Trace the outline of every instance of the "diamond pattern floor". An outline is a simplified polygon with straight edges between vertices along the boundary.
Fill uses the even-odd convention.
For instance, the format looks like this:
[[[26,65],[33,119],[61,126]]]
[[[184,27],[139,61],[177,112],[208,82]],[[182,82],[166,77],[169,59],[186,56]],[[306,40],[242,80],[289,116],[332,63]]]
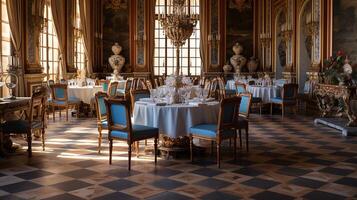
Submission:
[[[27,146],[7,158],[0,158],[0,199],[158,199],[269,199],[357,199],[357,137],[344,137],[338,132],[332,129],[313,125],[313,118],[298,116],[291,118],[285,118],[253,115],[250,125],[250,152],[246,153],[244,146],[239,152],[239,159],[235,162],[226,142],[224,150],[221,170],[216,167],[215,158],[208,155],[204,156],[200,155],[195,156],[195,162],[191,163],[188,159],[168,160],[159,159],[156,167],[153,163],[153,156],[141,154],[137,159],[134,155],[132,171],[128,173],[127,166],[127,145],[122,142],[115,142],[114,149],[113,165],[108,165],[108,146],[106,140],[104,140],[101,154],[97,154],[97,131],[95,119],[78,119],[72,118],[68,123],[63,119],[54,123],[50,120],[46,138],[46,151],[42,151],[40,141],[35,140],[33,146],[33,158],[28,159],[25,151]],[[13,139],[18,143],[26,144],[22,137]]]

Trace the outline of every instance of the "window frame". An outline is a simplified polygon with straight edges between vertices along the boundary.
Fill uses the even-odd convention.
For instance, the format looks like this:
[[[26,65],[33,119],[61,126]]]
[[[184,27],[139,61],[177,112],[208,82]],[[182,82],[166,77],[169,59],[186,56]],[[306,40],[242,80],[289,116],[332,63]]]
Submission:
[[[40,32],[40,43],[39,47],[40,55],[40,64],[44,69],[44,73],[46,76],[46,80],[57,80],[60,76],[59,71],[61,74],[60,52],[58,38],[56,32],[52,14],[50,2],[46,1],[44,9],[43,20],[43,26]],[[56,59],[55,57],[56,52],[58,57]],[[49,46],[50,42],[52,44]],[[50,26],[51,23],[51,28]],[[45,59],[44,57],[45,54]]]
[[[152,57],[153,69],[153,75],[156,76],[169,75],[174,74],[176,66],[176,49],[171,43],[170,39],[166,37],[164,33],[160,23],[158,20],[158,13],[166,13],[168,9],[168,0],[159,0],[154,6],[154,14],[153,43],[154,45]],[[201,58],[200,47],[200,23],[199,18],[195,27],[194,26],[194,31],[190,38],[188,39],[183,47],[180,47],[180,72],[187,76],[200,76],[202,72],[203,63]],[[195,1],[197,5],[190,5],[191,10],[195,10],[194,14],[199,14],[199,5],[200,7],[199,1]],[[165,52],[161,55],[162,50]]]

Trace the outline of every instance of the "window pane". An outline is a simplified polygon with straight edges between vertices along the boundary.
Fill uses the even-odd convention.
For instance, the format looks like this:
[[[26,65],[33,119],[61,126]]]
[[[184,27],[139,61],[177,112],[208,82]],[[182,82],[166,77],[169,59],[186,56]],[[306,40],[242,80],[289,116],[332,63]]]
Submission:
[[[157,0],[155,12],[156,16],[155,25],[155,36],[154,58],[161,58],[166,61],[167,71],[167,75],[173,74],[176,64],[176,50],[173,46],[170,39],[167,38],[164,33],[160,23],[157,19],[160,11],[163,13],[165,9],[165,0]],[[180,53],[180,64],[184,75],[188,75],[189,70],[191,75],[200,75],[201,69],[201,60],[199,52],[200,34],[199,25],[199,21],[195,28],[194,32],[191,36],[189,40],[187,40]],[[161,59],[157,60],[154,59],[154,75],[162,75],[165,71],[164,67],[162,67]],[[199,14],[199,0],[195,1],[191,1],[191,9],[195,14]]]

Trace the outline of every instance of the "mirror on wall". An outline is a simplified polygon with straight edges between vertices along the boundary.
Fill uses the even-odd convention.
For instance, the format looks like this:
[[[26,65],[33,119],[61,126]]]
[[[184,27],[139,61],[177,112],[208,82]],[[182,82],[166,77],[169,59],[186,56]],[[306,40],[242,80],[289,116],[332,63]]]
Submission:
[[[276,40],[275,49],[276,53],[275,54],[276,58],[274,59],[276,60],[275,65],[275,75],[276,79],[281,79],[283,76],[284,67],[286,66],[286,55],[287,53],[286,44],[284,40],[282,35],[282,31],[286,25],[287,24],[287,20],[286,12],[282,8],[278,13],[275,20],[275,36]]]
[[[311,32],[310,33],[308,27],[312,22],[312,0],[307,0],[304,4],[299,15],[299,19],[298,42],[298,55],[297,59],[298,63],[298,75],[299,91],[302,92],[304,88],[304,85],[307,79],[307,75],[306,73],[308,69],[312,62],[312,56],[313,36]]]

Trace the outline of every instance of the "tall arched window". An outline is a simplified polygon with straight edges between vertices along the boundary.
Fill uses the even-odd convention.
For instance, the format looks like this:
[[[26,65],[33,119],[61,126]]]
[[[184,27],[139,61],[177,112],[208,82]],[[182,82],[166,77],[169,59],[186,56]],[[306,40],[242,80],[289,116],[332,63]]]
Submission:
[[[9,59],[11,54],[11,33],[9,23],[7,10],[6,5],[6,0],[1,0],[1,11],[0,9],[1,17],[1,25],[0,29],[1,33],[1,44],[0,53],[1,57],[0,64],[0,75],[1,75],[7,71],[9,63]],[[5,86],[4,88],[3,86],[2,92],[0,89],[0,96],[6,96],[8,95],[8,91]]]
[[[170,39],[165,36],[163,29],[158,19],[158,14],[165,13],[165,8],[168,9],[168,0],[157,0],[155,11],[155,18],[154,41],[155,45],[154,50],[154,75],[159,76],[164,74],[169,75],[174,74],[176,62],[176,58],[175,47],[171,43]],[[197,76],[201,74],[201,70],[202,62],[200,56],[200,25],[198,21],[193,33],[190,38],[186,42],[184,46],[180,50],[180,66],[181,66],[183,75],[188,75]],[[194,14],[199,14],[199,0],[190,0],[191,7],[191,12]]]
[[[40,59],[41,65],[44,69],[44,73],[45,72],[47,76],[47,80],[51,80],[49,79],[55,80],[57,76],[58,77],[60,76],[59,61],[60,63],[59,54],[59,46],[58,39],[56,33],[55,27],[53,21],[50,2],[48,1],[47,0],[45,5],[44,12],[44,24],[40,34]]]
[[[79,0],[76,0],[75,8],[74,29],[74,63],[76,68],[80,70],[84,69],[86,66],[86,60],[84,46],[84,42],[81,25],[80,16]]]

